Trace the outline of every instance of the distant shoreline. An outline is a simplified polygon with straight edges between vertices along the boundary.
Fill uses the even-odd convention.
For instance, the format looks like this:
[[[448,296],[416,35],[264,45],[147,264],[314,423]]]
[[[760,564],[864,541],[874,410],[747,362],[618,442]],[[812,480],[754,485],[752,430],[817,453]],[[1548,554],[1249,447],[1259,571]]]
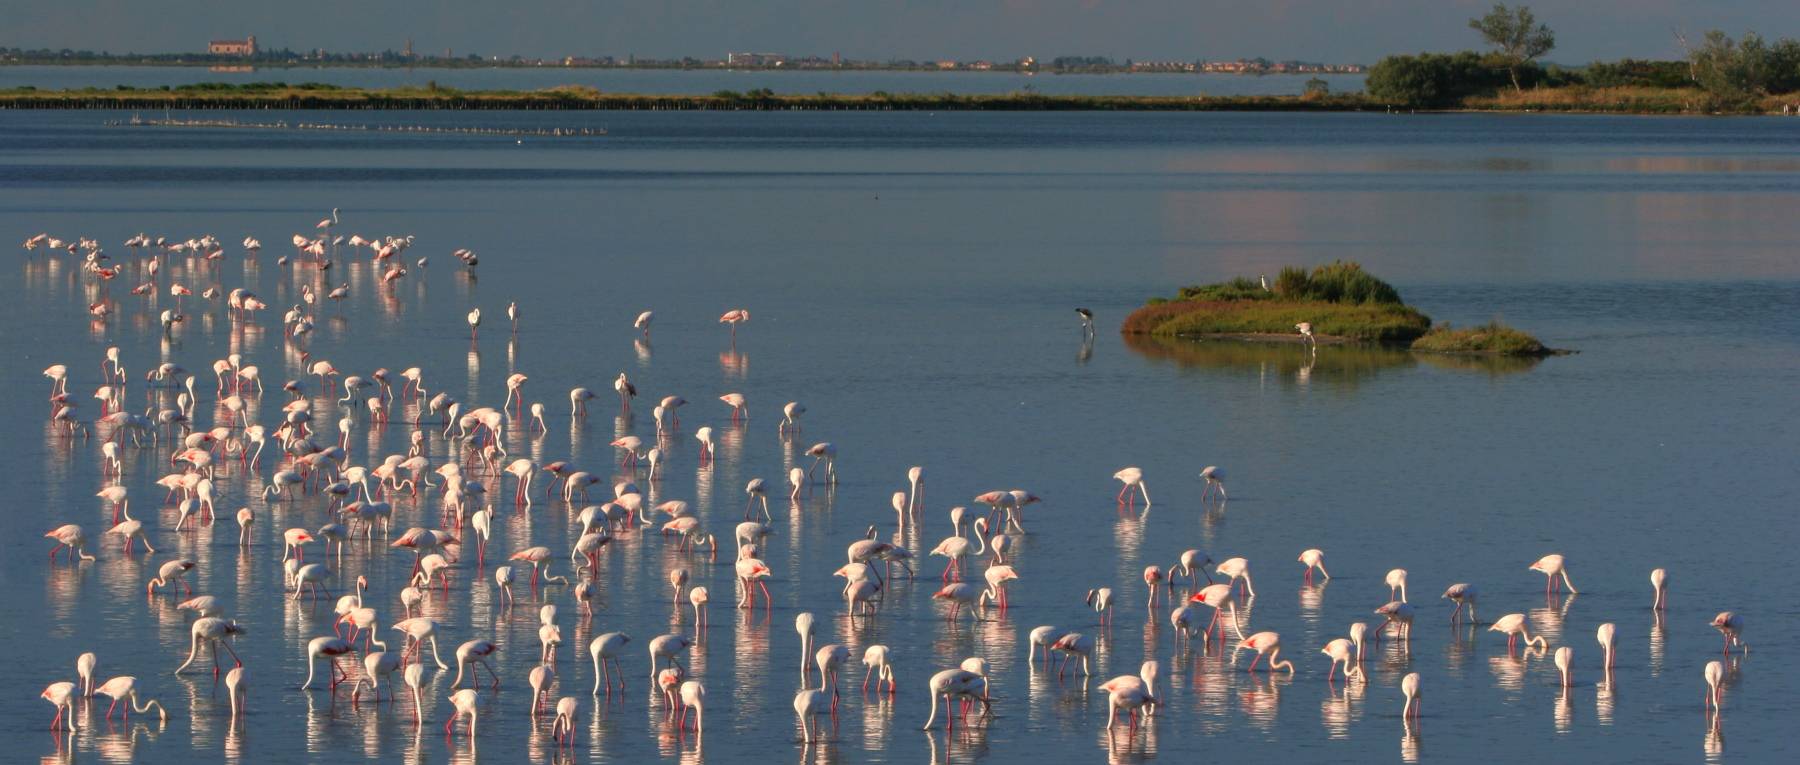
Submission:
[[[0,89],[0,109],[101,110],[368,110],[473,111],[486,110],[875,111],[1384,111],[1360,94],[1309,96],[1102,96],[1019,93],[993,95],[941,93],[897,93],[786,95],[765,91],[723,92],[707,95],[605,93],[591,88],[569,87],[530,91],[465,91],[444,89],[262,88],[227,86],[214,88],[37,90],[25,88]]]
[[[1427,114],[1486,113],[1530,114],[1539,113],[1675,116],[1780,115],[1781,100],[1771,97],[1750,111],[1731,113],[1707,112],[1691,90],[1674,90],[1624,98],[1612,91],[1573,88],[1529,91],[1519,96],[1468,99],[1461,106],[1413,110],[1382,103],[1361,92],[1344,94],[1179,96],[1045,94],[1030,91],[1001,94],[962,94],[952,93],[778,94],[766,89],[745,92],[721,91],[709,95],[614,93],[580,85],[535,90],[479,91],[429,87],[369,89],[310,84],[250,83],[240,85],[213,83],[170,87],[46,90],[26,86],[0,89],[0,110],[141,110],[550,111],[1125,111],[1148,112],[1383,112]]]

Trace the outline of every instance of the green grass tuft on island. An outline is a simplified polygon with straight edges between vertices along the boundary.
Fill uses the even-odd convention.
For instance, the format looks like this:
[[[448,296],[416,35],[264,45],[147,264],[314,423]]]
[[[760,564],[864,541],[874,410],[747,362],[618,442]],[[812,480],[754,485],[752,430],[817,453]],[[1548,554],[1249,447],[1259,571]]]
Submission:
[[[1241,278],[1226,282],[1183,288],[1174,300],[1154,299],[1127,317],[1122,328],[1123,333],[1161,336],[1236,337],[1248,339],[1300,339],[1294,325],[1308,321],[1321,342],[1366,342],[1405,344],[1423,335],[1432,327],[1428,316],[1403,303],[1394,287],[1366,272],[1357,263],[1339,261],[1307,271],[1296,267],[1284,268],[1267,290],[1257,281]]]
[[[1546,346],[1533,336],[1495,320],[1487,324],[1457,329],[1446,323],[1435,327],[1412,343],[1411,348],[1416,351],[1451,354],[1474,354],[1512,356],[1549,356],[1560,352]]]

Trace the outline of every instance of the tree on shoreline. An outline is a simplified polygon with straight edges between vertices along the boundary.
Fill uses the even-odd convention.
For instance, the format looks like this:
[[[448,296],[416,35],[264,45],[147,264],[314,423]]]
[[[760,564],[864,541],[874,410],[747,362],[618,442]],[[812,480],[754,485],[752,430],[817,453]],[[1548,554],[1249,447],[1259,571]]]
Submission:
[[[1507,69],[1516,92],[1522,92],[1518,70],[1555,47],[1554,32],[1546,25],[1538,23],[1529,6],[1522,5],[1512,8],[1498,2],[1486,16],[1469,20],[1469,26],[1480,33],[1485,41],[1494,48],[1507,62]]]

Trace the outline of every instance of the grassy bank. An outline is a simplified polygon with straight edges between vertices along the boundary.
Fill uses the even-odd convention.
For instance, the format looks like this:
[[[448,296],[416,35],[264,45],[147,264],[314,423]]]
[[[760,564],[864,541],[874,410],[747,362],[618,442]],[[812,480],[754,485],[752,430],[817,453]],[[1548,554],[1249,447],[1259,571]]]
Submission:
[[[1047,95],[1035,93],[972,95],[949,93],[777,94],[764,90],[744,92],[723,91],[708,95],[665,95],[614,93],[573,86],[530,91],[467,91],[444,88],[359,89],[316,84],[253,83],[242,85],[211,84],[163,89],[115,88],[48,91],[25,87],[0,90],[0,109],[119,109],[126,110],[209,109],[483,110],[496,109],[557,110],[870,110],[989,111],[1355,111],[1380,108],[1358,95],[1328,96],[1192,96],[1176,97]]]
[[[1159,336],[1260,335],[1298,340],[1295,324],[1308,321],[1321,342],[1345,342],[1405,343],[1423,335],[1430,327],[1430,318],[1408,306],[1340,304],[1316,301],[1205,301],[1192,300],[1170,302],[1138,309],[1126,319],[1124,332]]]
[[[1436,353],[1461,354],[1480,354],[1514,356],[1544,356],[1556,353],[1531,335],[1496,321],[1492,321],[1487,324],[1459,329],[1446,324],[1435,327],[1412,343],[1412,350]]]
[[[1394,287],[1362,270],[1358,264],[1339,262],[1312,269],[1285,268],[1267,289],[1259,282],[1241,278],[1226,282],[1183,288],[1174,300],[1155,299],[1126,318],[1122,332],[1160,336],[1254,335],[1298,339],[1295,324],[1309,322],[1316,337],[1325,342],[1409,343],[1431,328],[1430,317],[1403,303]]]

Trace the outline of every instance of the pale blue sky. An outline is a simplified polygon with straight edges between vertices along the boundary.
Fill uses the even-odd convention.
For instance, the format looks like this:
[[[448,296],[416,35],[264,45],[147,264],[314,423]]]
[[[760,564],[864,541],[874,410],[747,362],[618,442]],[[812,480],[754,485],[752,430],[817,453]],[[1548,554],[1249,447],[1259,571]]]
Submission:
[[[727,49],[863,57],[957,58],[1077,55],[1182,59],[1263,56],[1371,63],[1384,53],[1465,48],[1476,42],[1465,21],[1492,5],[1486,0],[668,0],[293,0],[282,2],[207,0],[0,0],[0,46],[163,52],[202,49],[207,40],[254,33],[265,46],[341,50],[399,49],[409,36],[420,50],[556,56],[564,55],[721,56]],[[1756,30],[1767,36],[1800,36],[1800,0],[1538,0],[1529,4],[1558,31],[1559,47],[1549,58],[1576,64],[1599,58],[1678,56],[1671,30]]]

